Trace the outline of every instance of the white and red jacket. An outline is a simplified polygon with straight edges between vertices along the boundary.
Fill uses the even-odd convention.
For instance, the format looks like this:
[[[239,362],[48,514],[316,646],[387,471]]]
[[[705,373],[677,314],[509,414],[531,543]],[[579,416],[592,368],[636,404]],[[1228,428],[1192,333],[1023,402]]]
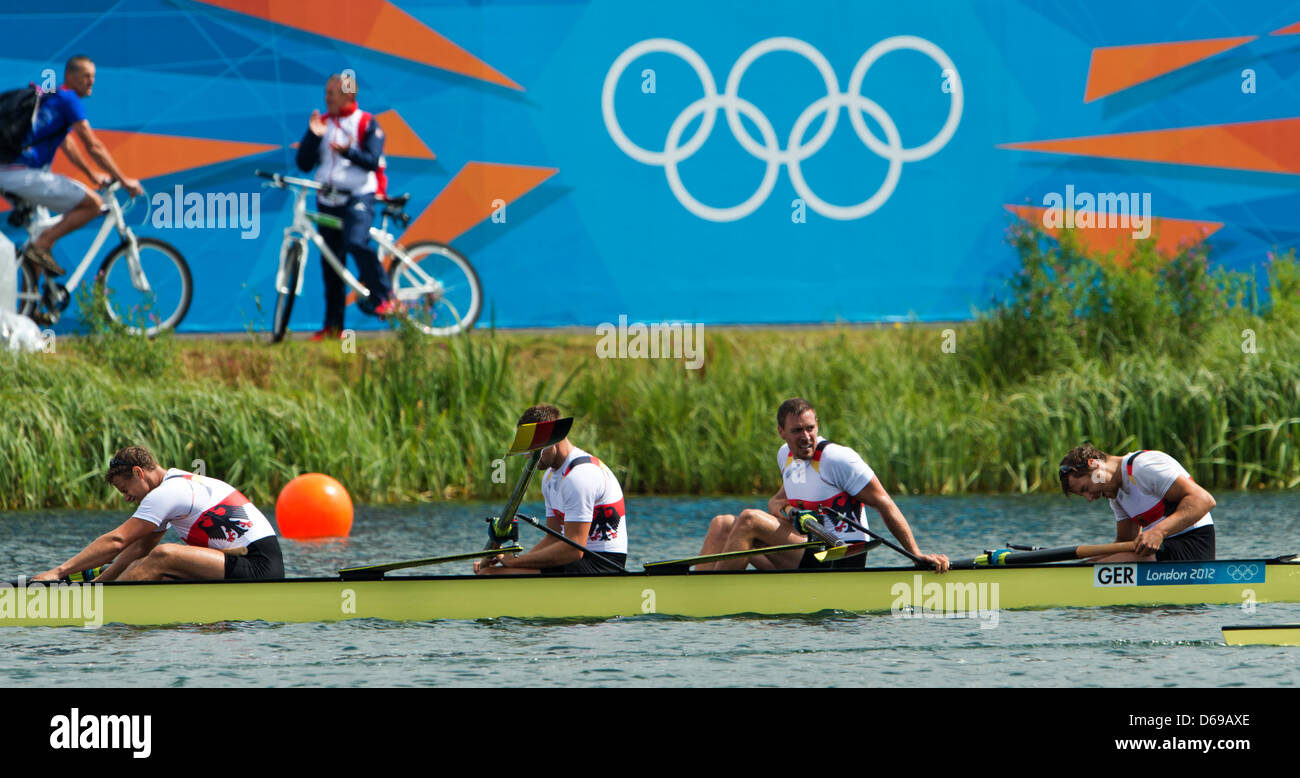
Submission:
[[[297,165],[305,172],[315,168],[315,180],[347,191],[354,195],[374,194],[381,200],[386,194],[386,162],[383,155],[384,133],[370,113],[359,109],[354,102],[335,113],[325,114],[322,118],[327,128],[323,136],[317,136],[308,129],[300,143],[297,155]],[[346,204],[348,197],[344,195],[320,193],[317,198],[320,205],[339,206]],[[341,153],[334,150],[333,144],[346,144],[346,150]]]

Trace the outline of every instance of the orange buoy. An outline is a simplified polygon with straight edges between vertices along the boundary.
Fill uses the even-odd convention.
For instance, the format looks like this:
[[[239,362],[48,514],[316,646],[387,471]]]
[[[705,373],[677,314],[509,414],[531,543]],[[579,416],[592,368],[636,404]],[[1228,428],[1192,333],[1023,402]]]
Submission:
[[[331,537],[345,537],[349,535],[353,519],[353,506],[348,492],[338,481],[327,475],[319,473],[309,473],[294,477],[281,491],[276,502],[275,518],[282,536],[297,539]]]

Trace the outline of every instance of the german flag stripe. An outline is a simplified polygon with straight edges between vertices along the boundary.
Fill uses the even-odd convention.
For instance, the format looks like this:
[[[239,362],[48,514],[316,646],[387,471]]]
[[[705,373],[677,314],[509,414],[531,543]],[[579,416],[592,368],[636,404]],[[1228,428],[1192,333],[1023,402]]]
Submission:
[[[552,421],[518,425],[515,438],[509,450],[508,454],[518,454],[536,450],[558,443],[566,437],[573,421],[573,417],[567,417]]]

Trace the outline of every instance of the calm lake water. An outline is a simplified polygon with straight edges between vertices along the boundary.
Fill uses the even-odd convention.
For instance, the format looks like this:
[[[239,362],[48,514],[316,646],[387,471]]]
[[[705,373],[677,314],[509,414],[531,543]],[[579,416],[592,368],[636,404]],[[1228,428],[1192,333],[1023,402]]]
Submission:
[[[696,620],[651,616],[579,623],[494,620],[417,623],[358,621],[329,624],[228,623],[214,626],[66,628],[0,628],[0,687],[157,686],[608,686],[933,686],[937,687],[1180,686],[1294,687],[1300,684],[1299,648],[1226,647],[1219,628],[1227,624],[1300,623],[1300,604],[1261,604],[1253,615],[1236,606],[1002,611],[995,629],[982,629],[974,619],[913,619],[837,613],[800,617],[739,617]],[[1057,496],[898,499],[924,550],[964,557],[1009,541],[1049,546],[1110,541],[1114,523],[1107,505]],[[360,507],[348,541],[284,542],[288,573],[295,576],[329,575],[342,566],[474,550],[484,542],[482,517],[500,510],[496,504],[455,503],[408,508]],[[0,579],[48,569],[129,516],[126,505],[121,511],[0,515]],[[697,553],[710,516],[761,504],[755,498],[629,498],[630,565]],[[1215,511],[1220,559],[1300,553],[1300,493],[1222,493]],[[871,556],[872,566],[907,563],[885,549]],[[520,528],[529,546],[537,532],[525,526]],[[531,504],[523,512],[536,516],[541,505]]]

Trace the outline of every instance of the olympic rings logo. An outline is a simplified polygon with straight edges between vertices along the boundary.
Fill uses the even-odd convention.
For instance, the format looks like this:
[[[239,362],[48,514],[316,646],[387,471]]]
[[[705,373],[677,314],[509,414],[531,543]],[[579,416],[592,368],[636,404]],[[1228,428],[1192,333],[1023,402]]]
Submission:
[[[898,183],[903,163],[926,159],[942,149],[954,134],[961,117],[963,102],[962,82],[952,61],[940,47],[922,38],[904,35],[887,38],[870,47],[855,64],[846,92],[840,92],[836,75],[822,53],[806,42],[790,37],[768,38],[746,49],[730,70],[723,94],[719,95],[711,71],[695,50],[673,39],[657,38],[638,42],[618,56],[606,75],[602,91],[602,113],[609,136],[623,152],[640,163],[664,167],[669,187],[680,203],[698,217],[715,222],[733,222],[751,214],[767,200],[775,185],[780,168],[786,166],[797,194],[818,214],[838,220],[855,220],[873,213],[889,199]],[[885,54],[906,48],[930,56],[951,79],[950,107],[946,121],[936,135],[920,146],[905,149],[894,121],[880,105],[861,94],[861,86],[870,67]],[[705,95],[688,106],[670,124],[663,151],[646,150],[632,142],[624,133],[615,114],[614,91],[621,76],[634,60],[651,53],[672,53],[690,65],[699,78]],[[729,130],[747,152],[767,165],[759,188],[741,204],[716,208],[698,201],[683,185],[677,165],[695,154],[711,135],[718,109],[724,109]],[[855,134],[867,148],[890,164],[883,183],[874,194],[856,205],[842,206],[819,199],[804,179],[800,164],[823,148],[835,131],[841,108],[846,108]],[[738,94],[746,70],[760,57],[779,50],[800,54],[818,69],[828,93],[807,106],[796,120],[783,149],[768,116]],[[885,133],[884,141],[874,135],[862,116],[869,113]],[[763,141],[755,140],[739,119],[742,114],[757,126]],[[698,115],[703,117],[695,134],[682,144],[684,130]],[[805,143],[804,136],[816,117],[826,116],[819,131]]]
[[[1247,564],[1245,565],[1230,565],[1226,568],[1226,572],[1233,581],[1251,580],[1258,574],[1258,566],[1254,564]]]

